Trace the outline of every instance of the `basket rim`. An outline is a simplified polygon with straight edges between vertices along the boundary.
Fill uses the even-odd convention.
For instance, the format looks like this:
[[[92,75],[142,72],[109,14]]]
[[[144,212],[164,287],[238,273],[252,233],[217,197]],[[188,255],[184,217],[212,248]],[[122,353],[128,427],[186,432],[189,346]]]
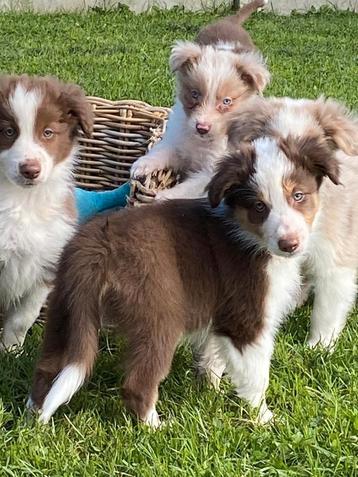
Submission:
[[[139,100],[128,99],[114,100],[110,100],[105,98],[94,96],[86,96],[87,100],[91,103],[97,106],[107,106],[119,108],[133,109],[137,109],[137,108],[141,109],[143,108],[147,110],[152,111],[167,113],[171,111],[171,107],[158,106],[154,106],[146,102]]]

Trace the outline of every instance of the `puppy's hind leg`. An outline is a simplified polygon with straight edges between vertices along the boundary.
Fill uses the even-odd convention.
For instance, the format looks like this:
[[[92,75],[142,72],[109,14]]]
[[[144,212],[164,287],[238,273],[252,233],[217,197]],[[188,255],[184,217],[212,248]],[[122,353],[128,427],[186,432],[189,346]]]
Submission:
[[[312,317],[311,318],[311,330],[308,345],[314,347],[319,344],[325,347],[329,348],[333,346],[344,326],[349,312],[353,306],[357,291],[357,273],[355,269],[341,267],[337,267],[329,273],[317,277],[315,281],[315,294]]]
[[[166,331],[160,330],[154,335],[153,331],[143,330],[140,334],[132,335],[129,340],[129,345],[126,368],[126,374],[122,388],[122,395],[127,408],[134,412],[139,420],[153,428],[158,428],[160,424],[160,420],[156,408],[156,404],[158,397],[158,388],[161,381],[166,377],[169,372],[176,347],[180,337],[180,333],[176,333],[174,330]]]

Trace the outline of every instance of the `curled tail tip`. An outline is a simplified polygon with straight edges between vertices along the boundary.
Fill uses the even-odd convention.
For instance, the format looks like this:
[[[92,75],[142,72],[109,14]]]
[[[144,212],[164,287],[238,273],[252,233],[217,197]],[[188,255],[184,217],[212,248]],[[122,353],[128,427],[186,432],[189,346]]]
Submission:
[[[269,0],[254,0],[254,1],[244,4],[239,10],[236,15],[239,19],[241,23],[245,22],[251,15],[253,13],[256,11],[260,10],[266,6],[269,2]]]

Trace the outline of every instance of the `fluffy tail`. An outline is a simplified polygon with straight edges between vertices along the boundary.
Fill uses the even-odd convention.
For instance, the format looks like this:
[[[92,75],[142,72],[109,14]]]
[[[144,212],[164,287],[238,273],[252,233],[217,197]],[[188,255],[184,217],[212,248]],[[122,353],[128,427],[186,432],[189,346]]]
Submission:
[[[236,16],[240,24],[244,23],[250,16],[250,15],[256,11],[260,8],[264,7],[268,2],[268,0],[253,0],[253,1],[245,5],[237,12]]]
[[[99,302],[103,285],[105,265],[107,260],[105,250],[94,243],[95,237],[78,236],[67,246],[62,257],[56,279],[55,288],[50,300],[42,354],[36,369],[32,391],[28,405],[39,410],[41,422],[47,422],[60,405],[70,400],[73,395],[81,386],[85,380],[91,373],[98,349],[98,331],[100,327],[99,316]]]

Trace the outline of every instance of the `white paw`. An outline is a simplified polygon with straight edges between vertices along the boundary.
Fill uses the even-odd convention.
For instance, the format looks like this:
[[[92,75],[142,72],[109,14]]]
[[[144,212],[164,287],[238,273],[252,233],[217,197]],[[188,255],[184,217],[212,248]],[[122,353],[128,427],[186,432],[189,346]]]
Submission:
[[[162,156],[158,155],[152,155],[144,156],[140,158],[132,165],[130,174],[133,179],[137,179],[148,176],[155,171],[164,169],[166,166],[166,161],[163,160]]]
[[[324,348],[332,352],[334,349],[335,344],[338,337],[333,334],[329,334],[331,335],[314,335],[310,337],[307,343],[309,348],[314,349],[312,348],[320,347]]]
[[[274,415],[268,408],[265,402],[260,407],[257,418],[256,422],[260,425],[264,425],[268,423],[273,420]]]
[[[220,389],[221,377],[218,376],[212,372],[210,372],[208,376],[210,384],[216,392],[220,392]]]
[[[5,343],[1,341],[0,344],[0,352],[9,353],[17,357],[22,355],[23,351],[24,351],[22,345],[18,343],[12,343],[3,344]]]
[[[168,189],[164,190],[158,191],[155,197],[155,200],[160,202],[168,200],[176,198],[175,197],[175,196],[172,192],[171,194],[171,189]]]
[[[147,415],[142,421],[144,424],[152,428],[153,429],[157,429],[160,427],[161,423],[159,416],[155,408],[154,408],[150,410]]]

